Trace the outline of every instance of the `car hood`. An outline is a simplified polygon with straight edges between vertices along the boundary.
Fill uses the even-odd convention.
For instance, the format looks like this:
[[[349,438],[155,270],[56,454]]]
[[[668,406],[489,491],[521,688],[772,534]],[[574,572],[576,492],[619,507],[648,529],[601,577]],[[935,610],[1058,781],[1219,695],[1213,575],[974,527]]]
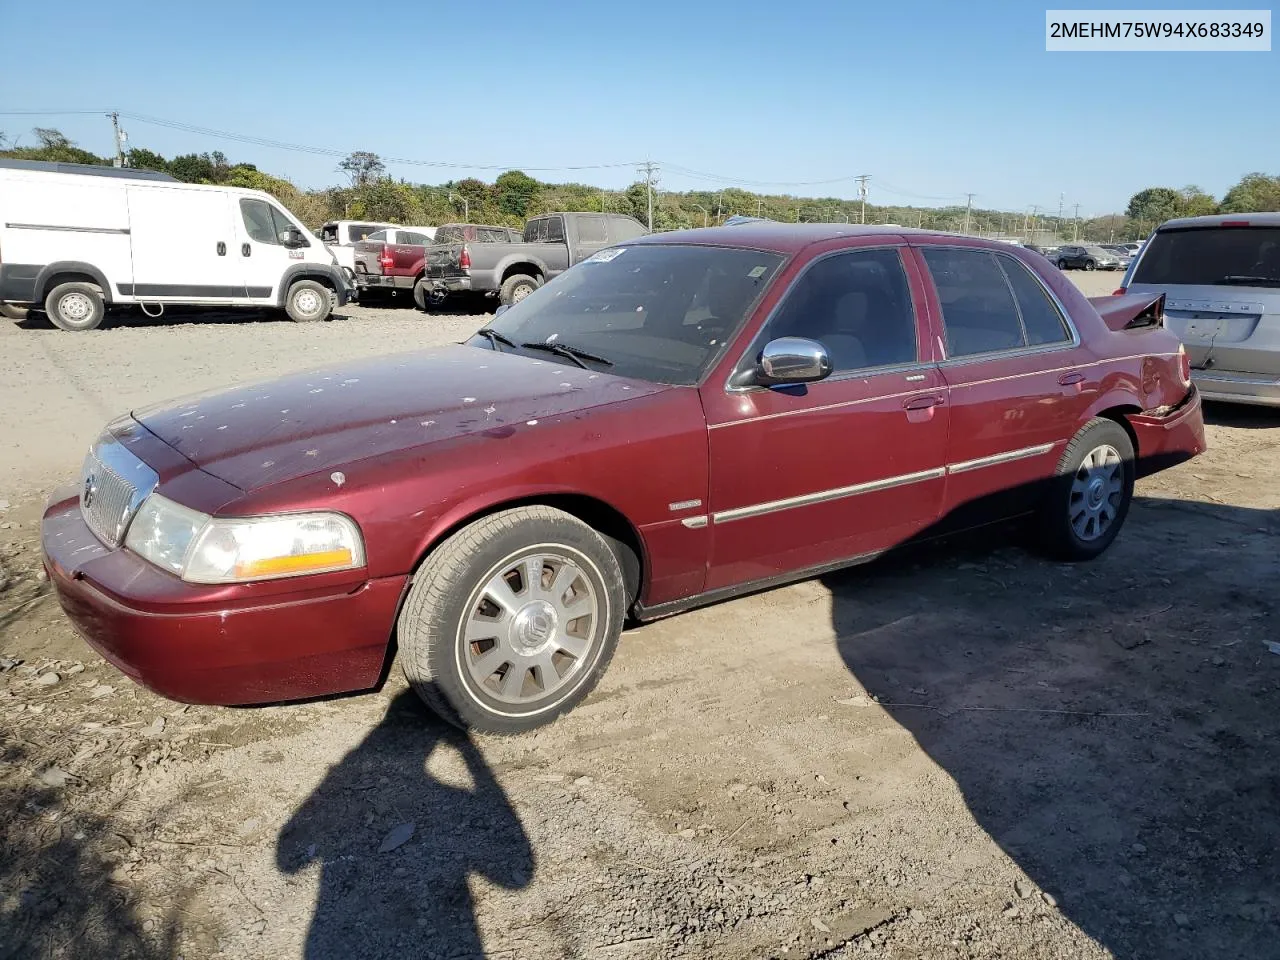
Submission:
[[[203,470],[246,491],[388,453],[659,392],[664,386],[533,358],[465,346],[452,346],[425,351],[349,362],[134,411],[134,419]]]

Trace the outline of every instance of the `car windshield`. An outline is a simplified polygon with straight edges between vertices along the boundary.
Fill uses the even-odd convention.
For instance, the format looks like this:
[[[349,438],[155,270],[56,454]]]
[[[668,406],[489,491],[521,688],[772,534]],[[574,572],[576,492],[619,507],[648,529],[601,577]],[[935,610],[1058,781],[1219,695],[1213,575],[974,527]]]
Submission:
[[[531,343],[555,345],[580,352],[585,366],[594,366],[587,353],[608,362],[595,364],[612,374],[668,384],[695,385],[732,338],[785,259],[778,254],[738,248],[645,244],[605,249],[567,271],[496,317],[488,327],[516,345]],[[494,343],[492,337],[478,336],[467,342],[489,349],[513,349]],[[516,347],[532,356],[549,357],[547,351]]]
[[[1231,226],[1160,231],[1151,238],[1139,263],[1133,282],[1150,284],[1249,285],[1243,278],[1254,278],[1258,286],[1280,285],[1280,227],[1239,227]]]

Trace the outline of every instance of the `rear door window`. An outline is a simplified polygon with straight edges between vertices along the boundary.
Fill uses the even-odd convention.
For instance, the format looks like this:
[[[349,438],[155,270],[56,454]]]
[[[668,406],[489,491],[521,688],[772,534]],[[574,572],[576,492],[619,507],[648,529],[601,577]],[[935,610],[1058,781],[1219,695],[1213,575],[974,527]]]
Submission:
[[[369,235],[366,239],[370,241],[386,241],[388,231],[384,230],[379,230]]]
[[[545,221],[547,225],[547,234],[546,239],[550,242],[563,242],[565,239],[563,219],[560,217],[550,217]]]
[[[998,256],[998,261],[1012,288],[1026,335],[1026,342],[1030,347],[1065,342],[1073,338],[1060,311],[1046,290],[1025,265],[1012,257]]]
[[[525,242],[545,242],[548,238],[548,220],[544,218],[527,221],[525,228],[523,238]]]
[[[377,225],[367,224],[352,224],[348,226],[348,234],[349,242],[354,243],[370,238],[371,234],[375,232],[379,229]]]
[[[399,231],[399,243],[411,245],[427,245],[431,241],[423,234],[410,231]]]
[[[942,308],[948,357],[961,357],[1019,348],[1025,344],[1022,326],[1012,290],[994,255],[984,250],[945,248],[924,248],[923,255],[934,281]]]
[[[1152,237],[1143,251],[1132,278],[1134,283],[1165,285],[1207,285],[1280,287],[1280,227],[1235,226],[1162,230]]]

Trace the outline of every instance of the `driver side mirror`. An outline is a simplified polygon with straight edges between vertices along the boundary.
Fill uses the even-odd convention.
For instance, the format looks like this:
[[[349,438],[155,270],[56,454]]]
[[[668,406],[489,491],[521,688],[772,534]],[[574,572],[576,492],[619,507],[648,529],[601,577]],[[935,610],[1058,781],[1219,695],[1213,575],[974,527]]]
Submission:
[[[290,248],[297,248],[309,245],[302,233],[294,227],[284,232],[283,245]]]
[[[807,338],[793,337],[781,337],[768,342],[762,350],[757,360],[754,381],[757,385],[766,386],[794,385],[819,381],[832,374],[833,366],[826,349],[821,343]]]

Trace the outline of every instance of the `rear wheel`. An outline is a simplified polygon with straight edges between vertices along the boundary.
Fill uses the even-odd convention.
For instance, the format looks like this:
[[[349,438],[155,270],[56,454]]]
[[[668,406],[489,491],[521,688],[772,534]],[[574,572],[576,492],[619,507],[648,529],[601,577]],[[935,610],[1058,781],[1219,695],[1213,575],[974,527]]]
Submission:
[[[587,697],[612,659],[621,631],[627,594],[618,558],[603,535],[571,515],[543,505],[504,510],[469,524],[434,550],[419,568],[397,624],[402,667],[413,688],[443,718],[462,727],[501,734],[521,733],[552,721]]]
[[[100,326],[105,314],[105,306],[101,290],[96,284],[76,281],[60,284],[50,291],[45,301],[46,312],[51,322],[61,329],[69,331],[88,331]]]
[[[299,280],[292,285],[287,294],[285,308],[289,317],[296,322],[313,322],[325,319],[332,311],[335,298],[331,298],[331,291],[319,282],[311,280]]]
[[[448,294],[443,290],[428,284],[425,278],[420,278],[415,284],[413,291],[414,304],[421,310],[426,311],[441,306]]]
[[[539,284],[535,278],[529,275],[513,275],[503,282],[499,296],[500,303],[509,306],[519,302],[536,290]]]
[[[1069,561],[1091,560],[1104,552],[1116,538],[1127,516],[1132,499],[1135,476],[1135,453],[1128,433],[1117,422],[1104,418],[1095,418],[1072,439],[1064,451],[1039,514],[1041,546],[1053,558]]]

